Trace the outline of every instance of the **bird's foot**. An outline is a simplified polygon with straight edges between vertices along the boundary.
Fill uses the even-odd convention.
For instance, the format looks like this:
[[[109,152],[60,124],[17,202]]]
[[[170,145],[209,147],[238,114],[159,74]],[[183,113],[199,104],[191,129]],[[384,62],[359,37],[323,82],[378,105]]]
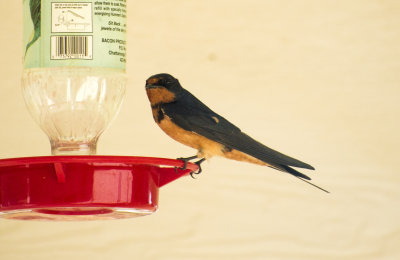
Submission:
[[[191,177],[195,179],[194,175],[197,175],[201,173],[202,171],[201,164],[204,160],[205,162],[205,158],[203,158],[198,161],[194,163],[198,166],[198,171],[196,172],[192,172],[190,173]]]
[[[195,156],[187,157],[186,158],[184,157],[177,158],[177,160],[180,160],[184,162],[184,166],[182,167],[175,167],[175,171],[177,174],[177,169],[184,170],[188,169],[187,168],[187,165],[189,161],[194,159],[198,158],[196,154]]]
[[[194,159],[199,157],[197,156],[197,154],[196,156],[194,156],[183,158],[177,158],[177,160],[182,160],[184,162],[184,166],[182,167],[175,167],[176,174],[178,169],[182,170],[186,170],[187,169],[187,165],[189,161]],[[203,158],[199,160],[194,163],[198,166],[198,171],[194,172],[191,172],[190,174],[192,178],[195,178],[194,175],[197,175],[201,173],[202,171],[201,164],[204,160],[205,162],[205,158]]]

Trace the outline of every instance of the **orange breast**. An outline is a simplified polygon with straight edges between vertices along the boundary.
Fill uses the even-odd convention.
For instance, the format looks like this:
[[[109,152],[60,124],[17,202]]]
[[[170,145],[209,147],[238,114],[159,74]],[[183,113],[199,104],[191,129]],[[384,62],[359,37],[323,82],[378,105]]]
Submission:
[[[196,133],[182,129],[172,122],[170,118],[164,114],[164,118],[158,124],[161,129],[168,135],[175,140],[185,145],[189,146],[198,150],[198,157],[209,158],[215,155],[223,156],[224,146],[218,143],[200,135]]]
[[[167,103],[171,102],[175,100],[175,95],[171,92],[166,89],[167,88],[160,87],[158,88],[152,88],[146,89],[146,90],[151,106],[154,106],[158,104]]]

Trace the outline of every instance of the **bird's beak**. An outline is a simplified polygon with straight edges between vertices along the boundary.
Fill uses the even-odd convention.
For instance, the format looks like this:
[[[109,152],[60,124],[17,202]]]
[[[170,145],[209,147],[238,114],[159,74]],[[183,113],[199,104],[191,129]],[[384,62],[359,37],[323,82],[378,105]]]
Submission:
[[[152,85],[146,84],[145,88],[148,89],[156,88],[156,85]]]
[[[155,88],[157,88],[158,87],[157,82],[158,84],[159,80],[158,78],[151,78],[147,80],[146,83],[146,89]]]

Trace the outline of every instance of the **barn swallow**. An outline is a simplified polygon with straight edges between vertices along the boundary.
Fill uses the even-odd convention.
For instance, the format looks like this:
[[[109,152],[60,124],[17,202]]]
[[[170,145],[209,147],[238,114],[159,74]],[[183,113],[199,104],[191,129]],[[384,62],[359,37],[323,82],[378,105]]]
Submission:
[[[199,167],[198,173],[202,172],[200,165],[204,160],[214,156],[221,156],[230,159],[248,162],[260,165],[268,166],[277,170],[288,173],[326,192],[326,190],[310,182],[311,178],[304,174],[299,172],[291,167],[296,167],[314,170],[312,166],[274,150],[253,139],[223,117],[214,112],[188,91],[183,88],[177,79],[168,74],[163,73],[154,75],[147,79],[145,88],[150,102],[154,120],[163,131],[172,138],[177,141],[198,150],[195,156],[184,158],[177,158],[184,161],[184,169],[188,161],[198,158],[199,159],[196,163]]]

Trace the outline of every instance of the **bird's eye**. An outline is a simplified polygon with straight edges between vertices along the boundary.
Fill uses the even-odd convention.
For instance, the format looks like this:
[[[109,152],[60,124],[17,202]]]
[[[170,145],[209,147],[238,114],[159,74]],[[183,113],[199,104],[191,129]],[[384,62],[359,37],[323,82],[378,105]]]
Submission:
[[[166,79],[163,79],[163,85],[165,86],[169,86],[172,82]]]

